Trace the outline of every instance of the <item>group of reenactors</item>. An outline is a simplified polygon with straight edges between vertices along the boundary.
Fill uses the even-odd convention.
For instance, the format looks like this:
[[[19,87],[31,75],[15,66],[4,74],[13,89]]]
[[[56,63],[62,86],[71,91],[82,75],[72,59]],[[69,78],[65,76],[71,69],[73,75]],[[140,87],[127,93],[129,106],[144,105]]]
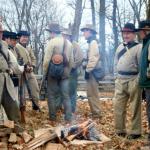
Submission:
[[[30,98],[32,102],[32,106],[33,110],[40,112],[39,99],[39,92],[40,92],[36,78],[34,74],[34,70],[36,66],[36,60],[32,48],[28,45],[29,41],[30,33],[22,30],[17,33],[4,30],[3,31],[2,24],[0,26],[0,33],[1,37],[0,42],[1,48],[0,46],[1,67],[0,65],[1,99],[1,105],[3,106],[8,118],[9,119],[14,121],[17,123],[21,122],[25,122],[25,91],[25,87],[27,90]],[[57,120],[57,111],[62,108],[64,109],[64,117],[65,123],[70,123],[76,111],[77,87],[77,83],[79,72],[79,68],[82,64],[83,58],[83,53],[78,43],[73,40],[71,31],[69,29],[65,29],[61,30],[59,24],[55,23],[51,23],[47,30],[50,34],[50,38],[45,49],[44,61],[43,62],[44,79],[47,80],[48,105],[49,113],[49,119],[51,124],[54,125]],[[87,40],[89,45],[88,53],[88,57],[84,66],[85,72],[85,78],[87,81],[87,93],[92,114],[93,117],[101,117],[98,92],[98,84],[96,80],[91,72],[95,67],[100,58],[99,47],[96,38],[97,33],[93,26],[88,24],[80,30],[85,33],[83,34]],[[63,66],[63,73],[60,79],[56,79],[55,76],[52,77],[50,74],[50,62],[53,60],[58,63],[62,58],[65,63]]]
[[[99,99],[99,95],[98,82],[93,73],[93,71],[99,64],[102,58],[98,42],[96,38],[97,33],[94,27],[90,24],[86,24],[81,30],[88,44],[86,63],[83,64],[83,54],[78,43],[73,40],[71,31],[68,29],[61,29],[58,23],[51,23],[46,30],[49,32],[50,38],[46,46],[45,51],[43,64],[44,80],[47,80],[47,84],[49,119],[51,125],[55,125],[57,121],[57,111],[62,108],[64,109],[64,119],[66,124],[70,124],[75,115],[76,110],[77,90],[77,84],[80,65],[85,71],[84,77],[87,82],[87,95],[92,117],[97,118],[102,118],[102,112]],[[149,141],[150,139],[150,64],[150,20],[140,21],[138,30],[135,28],[134,24],[130,23],[125,24],[125,25],[121,31],[123,38],[123,43],[116,49],[114,64],[115,90],[115,95],[113,100],[115,129],[117,136],[126,137],[129,139],[136,139],[141,137],[141,96],[142,90],[145,92],[147,105],[147,113],[149,125]],[[19,123],[20,121],[25,122],[24,114],[25,112],[25,97],[24,88],[26,87],[30,98],[32,102],[32,109],[40,112],[39,99],[39,88],[34,72],[36,65],[36,60],[32,48],[28,45],[30,33],[26,31],[19,31],[18,33],[6,31],[3,31],[1,24],[0,27],[0,99],[0,103],[4,108],[8,118],[9,119]],[[126,126],[126,110],[128,101],[130,102],[132,115],[131,120],[131,127],[129,132],[127,135]],[[57,74],[52,75],[52,71],[56,71],[55,66],[61,70],[58,66],[63,67],[62,75],[57,78]],[[143,42],[141,43],[137,42],[136,33],[139,32],[140,38]]]
[[[134,24],[130,23],[125,24],[124,28],[122,30],[122,34],[124,42],[120,44],[116,51],[115,58],[114,68],[115,80],[115,95],[113,100],[114,108],[114,118],[116,134],[121,137],[126,137],[129,139],[136,139],[140,137],[141,137],[142,130],[141,115],[141,107],[142,99],[145,99],[147,104],[146,109],[147,109],[148,123],[149,130],[148,133],[148,140],[150,140],[150,89],[149,91],[150,85],[150,30],[150,20],[144,20],[139,23],[139,27],[140,28],[136,29]],[[126,121],[127,107],[128,102],[130,103],[131,121],[131,125],[127,133],[126,125]],[[140,44],[138,41],[136,37],[136,33],[139,33],[139,37],[141,41]],[[140,96],[145,95],[143,98]],[[141,93],[143,92],[144,94]]]

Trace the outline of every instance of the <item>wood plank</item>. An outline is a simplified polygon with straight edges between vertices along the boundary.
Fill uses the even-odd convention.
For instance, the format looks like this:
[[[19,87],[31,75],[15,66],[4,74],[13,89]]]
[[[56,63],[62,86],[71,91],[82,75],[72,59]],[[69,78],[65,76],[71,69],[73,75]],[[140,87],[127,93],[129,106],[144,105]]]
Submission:
[[[27,144],[25,146],[27,147],[23,149],[25,150],[33,150],[38,147],[40,147],[40,146],[45,144],[47,142],[51,140],[56,138],[57,137],[56,133],[46,132],[48,133],[43,134],[40,136],[36,138],[35,138]]]
[[[64,146],[60,144],[52,143],[51,144],[50,142],[46,144],[45,150],[65,150]]]

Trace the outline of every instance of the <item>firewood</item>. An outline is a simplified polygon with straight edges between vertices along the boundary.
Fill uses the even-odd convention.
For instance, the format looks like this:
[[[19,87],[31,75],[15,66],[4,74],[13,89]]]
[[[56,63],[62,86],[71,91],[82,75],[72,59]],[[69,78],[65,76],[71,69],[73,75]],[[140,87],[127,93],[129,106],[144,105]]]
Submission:
[[[6,120],[4,120],[1,124],[0,122],[0,126],[10,128],[14,128],[14,121]]]
[[[43,129],[34,130],[34,137],[36,138],[42,135],[43,134],[44,134],[50,131],[51,130],[53,129],[51,128],[41,128]]]
[[[53,139],[55,139],[57,137],[56,133],[52,133],[49,132],[45,133],[40,136],[36,138],[35,138],[26,145],[26,149],[25,147],[24,150],[33,150],[38,147]]]
[[[65,149],[61,144],[51,143],[47,143],[45,149],[46,150],[65,150]]]
[[[93,123],[91,123],[88,125],[82,128],[78,133],[71,135],[67,137],[66,136],[66,140],[70,142],[71,141],[77,137],[78,135],[83,134],[83,136],[85,132],[86,133],[88,129],[92,128],[95,124],[96,123],[91,122]]]
[[[12,143],[16,143],[17,141],[17,137],[16,133],[11,133],[8,141]]]
[[[0,150],[8,150],[7,145],[8,144],[4,142],[0,142]]]
[[[23,140],[24,138],[25,143],[28,143],[33,137],[30,135],[25,131],[22,133]]]

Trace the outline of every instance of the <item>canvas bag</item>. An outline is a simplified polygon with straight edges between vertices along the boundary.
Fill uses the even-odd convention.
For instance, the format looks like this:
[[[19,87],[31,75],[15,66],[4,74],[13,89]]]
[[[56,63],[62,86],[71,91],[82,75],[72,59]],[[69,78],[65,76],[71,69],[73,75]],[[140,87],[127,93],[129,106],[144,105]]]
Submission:
[[[52,76],[52,78],[60,80],[62,77],[64,72],[64,68],[66,65],[66,60],[65,49],[66,41],[64,38],[64,43],[63,50],[61,54],[54,54],[53,53],[52,58],[50,62],[49,65],[48,76],[49,74],[51,78]],[[57,60],[58,58],[58,62]]]
[[[92,71],[92,73],[94,77],[96,80],[97,81],[99,81],[103,79],[105,75],[104,61],[104,56],[102,50],[101,52],[99,47],[100,58],[96,66]]]

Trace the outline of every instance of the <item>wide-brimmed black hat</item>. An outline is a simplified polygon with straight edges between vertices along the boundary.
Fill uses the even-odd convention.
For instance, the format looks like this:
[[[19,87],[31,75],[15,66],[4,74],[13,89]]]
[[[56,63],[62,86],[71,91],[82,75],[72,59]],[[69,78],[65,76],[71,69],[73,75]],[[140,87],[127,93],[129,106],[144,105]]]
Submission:
[[[10,37],[10,32],[6,30],[4,30],[3,33],[3,38],[5,39],[6,37],[6,39]]]
[[[14,32],[9,32],[9,38],[12,39],[16,39],[17,41],[18,37],[18,34]]]
[[[25,36],[30,36],[30,33],[27,31],[22,30],[17,33],[18,37]]]
[[[132,23],[126,23],[121,31],[122,32],[136,32],[135,25]]]
[[[60,27],[58,23],[51,23],[50,25],[49,23],[48,29],[47,27],[46,31],[58,33],[61,32]]]
[[[135,30],[139,31],[142,30],[146,30],[150,31],[150,20],[142,20],[144,21],[140,21],[138,29]]]
[[[93,25],[91,24],[87,24],[81,28],[81,31],[84,32],[85,30],[89,30],[93,32],[94,34],[98,34],[97,33]]]

